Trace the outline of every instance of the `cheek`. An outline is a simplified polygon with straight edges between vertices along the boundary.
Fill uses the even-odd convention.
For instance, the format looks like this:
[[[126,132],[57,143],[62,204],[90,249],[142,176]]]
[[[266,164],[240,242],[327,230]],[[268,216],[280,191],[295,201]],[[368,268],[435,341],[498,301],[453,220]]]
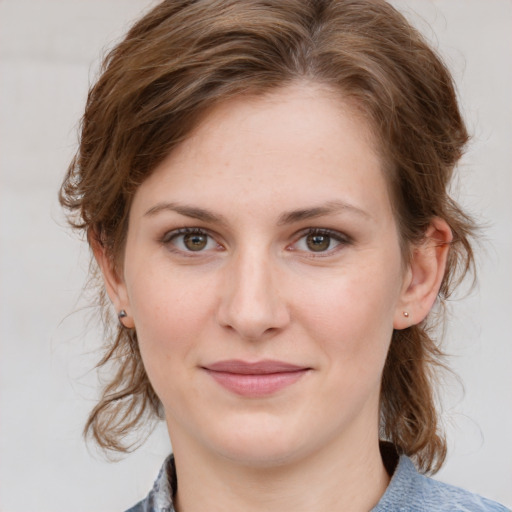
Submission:
[[[136,279],[132,280],[129,295],[142,358],[146,372],[153,388],[164,405],[165,410],[174,409],[186,409],[191,396],[201,395],[192,377],[197,363],[197,355],[199,351],[199,342],[212,319],[212,299],[207,290],[213,289],[205,283],[195,283],[201,285],[194,289],[190,280],[175,272],[171,273],[154,265],[151,271],[140,272]],[[185,394],[182,385],[184,381],[189,383]]]
[[[394,313],[399,294],[397,287],[397,276],[400,270],[387,272],[379,266],[374,270],[370,266],[360,271],[333,276],[303,290],[297,303],[297,316],[306,319],[302,324],[308,331],[309,337],[315,339],[335,365],[340,361],[356,372],[364,372],[366,368],[374,368],[384,364],[392,333]]]
[[[213,285],[205,280],[189,280],[184,272],[178,272],[156,265],[147,265],[148,269],[137,273],[130,281],[131,285],[128,291],[141,351],[149,373],[151,365],[175,364],[190,352],[199,338],[199,334],[213,317],[213,298],[210,292],[215,289]]]

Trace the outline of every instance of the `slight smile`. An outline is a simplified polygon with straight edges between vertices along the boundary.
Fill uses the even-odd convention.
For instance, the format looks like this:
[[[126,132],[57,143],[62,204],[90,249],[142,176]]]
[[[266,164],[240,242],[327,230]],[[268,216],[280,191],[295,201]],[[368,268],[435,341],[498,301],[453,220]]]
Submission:
[[[248,362],[240,360],[224,360],[202,367],[214,380],[229,391],[241,396],[257,398],[272,394],[296,382],[312,369],[309,367],[299,366],[280,361],[270,360],[265,360],[254,362]]]

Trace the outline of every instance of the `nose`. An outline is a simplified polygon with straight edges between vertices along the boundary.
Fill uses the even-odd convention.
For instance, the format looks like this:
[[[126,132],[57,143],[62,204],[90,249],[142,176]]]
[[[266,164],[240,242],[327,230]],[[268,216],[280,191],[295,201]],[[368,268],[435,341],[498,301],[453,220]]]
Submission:
[[[248,250],[240,254],[224,268],[222,295],[218,311],[218,321],[221,326],[234,330],[244,339],[257,340],[280,331],[289,323],[290,317],[283,290],[279,286],[282,269],[279,269],[276,263],[272,264],[270,256],[265,254],[261,251]]]

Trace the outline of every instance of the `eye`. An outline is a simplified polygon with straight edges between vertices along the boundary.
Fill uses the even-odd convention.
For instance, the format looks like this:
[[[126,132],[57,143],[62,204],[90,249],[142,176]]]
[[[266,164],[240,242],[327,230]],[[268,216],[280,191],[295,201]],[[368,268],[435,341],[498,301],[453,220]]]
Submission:
[[[201,252],[216,249],[220,249],[221,247],[208,233],[200,229],[194,228],[182,228],[168,233],[163,237],[162,242],[170,248],[171,250],[185,252]]]
[[[331,247],[332,240],[330,236],[326,234],[310,234],[305,237],[305,243],[308,249],[314,252],[322,252],[327,250]]]
[[[336,249],[341,245],[347,245],[349,241],[348,237],[336,231],[325,229],[308,229],[293,245],[292,250],[297,250],[312,253],[330,253]]]

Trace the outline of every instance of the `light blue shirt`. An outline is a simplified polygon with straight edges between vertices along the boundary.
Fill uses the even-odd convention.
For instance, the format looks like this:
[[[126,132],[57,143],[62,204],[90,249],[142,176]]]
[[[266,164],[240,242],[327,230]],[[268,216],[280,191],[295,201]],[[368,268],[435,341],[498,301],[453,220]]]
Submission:
[[[388,487],[378,504],[369,512],[508,512],[512,512],[502,505],[457,487],[442,483],[420,474],[407,456],[401,455]],[[171,455],[165,462],[154,484],[153,488],[146,498],[126,512],[175,512],[172,502],[172,497],[176,489],[177,482],[173,457]]]

